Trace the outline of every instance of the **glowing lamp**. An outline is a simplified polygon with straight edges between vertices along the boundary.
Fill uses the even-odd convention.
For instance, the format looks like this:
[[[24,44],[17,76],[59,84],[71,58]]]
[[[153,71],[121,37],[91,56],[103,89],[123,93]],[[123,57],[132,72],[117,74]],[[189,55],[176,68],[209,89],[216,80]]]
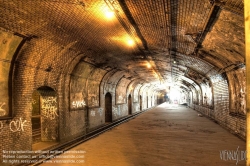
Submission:
[[[132,39],[128,39],[127,42],[127,43],[129,46],[133,46],[135,43]]]
[[[112,19],[114,16],[114,12],[112,11],[107,11],[106,10],[105,15],[107,19]]]

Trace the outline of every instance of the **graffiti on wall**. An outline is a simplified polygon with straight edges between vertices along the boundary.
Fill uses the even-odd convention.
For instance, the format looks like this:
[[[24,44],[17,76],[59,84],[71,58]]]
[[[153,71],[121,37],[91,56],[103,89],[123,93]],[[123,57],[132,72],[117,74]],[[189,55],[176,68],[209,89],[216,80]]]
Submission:
[[[70,97],[71,104],[69,105],[71,105],[70,108],[74,110],[77,110],[85,108],[86,104],[86,102],[85,102],[83,94],[80,92],[78,93],[72,93]]]
[[[96,117],[96,113],[98,116],[98,113],[101,117],[103,114],[103,110],[105,109],[101,108],[97,108],[99,109],[96,111],[91,109],[90,112],[90,116],[94,117],[95,115]],[[113,108],[115,108],[114,106]]]
[[[24,126],[28,126],[24,124],[28,121],[24,120],[21,119],[23,118],[20,118],[16,120],[12,120],[9,125],[10,131],[14,132],[23,131],[24,131]]]
[[[72,108],[84,108],[82,107],[86,106],[86,104],[84,100],[80,101],[73,101],[72,104]]]
[[[94,117],[96,113],[95,110],[91,110],[90,112],[90,116]]]
[[[41,110],[42,113],[41,114],[42,116],[51,120],[55,119],[58,115],[57,110],[57,102],[56,97],[50,96],[43,96],[41,99],[41,108],[42,112]]]
[[[5,116],[6,114],[6,110],[3,108],[6,103],[4,102],[0,102],[0,116]]]
[[[103,108],[99,108],[98,111],[99,115],[102,116],[104,108],[103,110]]]
[[[21,118],[18,119],[10,121],[10,123],[9,124],[5,126],[3,122],[1,120],[0,123],[0,134],[4,129],[4,128],[8,127],[8,129],[12,132],[24,132],[25,130],[25,126],[28,126],[26,125],[27,121],[28,120],[24,120]]]

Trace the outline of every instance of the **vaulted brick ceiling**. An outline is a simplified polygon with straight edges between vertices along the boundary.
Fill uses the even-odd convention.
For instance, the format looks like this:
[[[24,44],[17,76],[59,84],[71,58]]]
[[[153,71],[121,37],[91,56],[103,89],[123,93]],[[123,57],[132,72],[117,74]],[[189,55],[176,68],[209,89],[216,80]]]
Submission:
[[[28,43],[22,51],[25,53],[25,64],[29,63],[37,67],[46,69],[49,65],[59,68],[64,68],[61,66],[57,66],[57,61],[65,61],[65,66],[71,58],[79,56],[81,61],[85,61],[103,69],[108,70],[116,69],[126,72],[125,76],[131,79],[139,79],[145,82],[151,83],[156,82],[166,83],[176,82],[184,88],[189,86],[187,79],[192,80],[199,83],[216,75],[241,66],[245,64],[244,43],[244,24],[243,9],[244,5],[241,0],[137,0],[36,0],[0,0],[0,25],[1,29],[16,33],[29,39]],[[111,20],[105,18],[103,13],[107,10],[113,10],[115,13],[115,18]],[[128,46],[126,42],[129,38],[134,40],[135,46]],[[40,60],[48,58],[42,62]],[[151,67],[147,67],[150,63]]]

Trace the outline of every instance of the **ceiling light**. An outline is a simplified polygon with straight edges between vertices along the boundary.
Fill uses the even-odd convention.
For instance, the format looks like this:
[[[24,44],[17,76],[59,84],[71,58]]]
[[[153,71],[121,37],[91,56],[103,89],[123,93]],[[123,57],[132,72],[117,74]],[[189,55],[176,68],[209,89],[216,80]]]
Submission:
[[[151,68],[151,64],[149,63],[147,63],[147,68]]]
[[[130,39],[129,40],[128,38],[127,43],[129,46],[133,46],[135,44],[134,40]]]
[[[114,18],[114,12],[112,11],[107,10],[106,12],[105,10],[105,15],[107,19],[112,20],[110,19]]]

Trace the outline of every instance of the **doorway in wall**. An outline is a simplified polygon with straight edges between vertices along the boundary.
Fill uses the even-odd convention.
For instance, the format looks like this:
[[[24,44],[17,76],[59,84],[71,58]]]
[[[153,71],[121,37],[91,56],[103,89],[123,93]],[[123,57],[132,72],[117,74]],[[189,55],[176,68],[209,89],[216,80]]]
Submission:
[[[108,93],[110,92],[106,93],[105,98],[105,122],[112,122],[112,97],[110,93]]]
[[[32,139],[33,143],[41,142],[41,117],[40,100],[40,95],[38,91],[37,90],[33,92],[32,97],[32,116],[31,120],[32,124]]]
[[[148,103],[149,105],[148,100],[148,96],[146,97],[147,103],[147,109],[149,106]]]
[[[58,140],[58,129],[59,123],[58,116],[58,106],[56,93],[52,88],[45,86],[43,86],[34,91],[32,95],[32,114],[31,118],[32,128],[32,139],[33,145],[37,143],[39,143],[41,149],[41,145],[45,148],[56,143]],[[35,147],[32,149],[37,149],[36,146],[32,146]],[[41,144],[41,143],[44,143],[47,142],[47,144]]]
[[[142,96],[140,94],[140,100],[139,98],[140,102],[140,111],[142,111]]]
[[[132,113],[132,106],[131,95],[129,95],[128,98],[128,114],[131,115]]]

